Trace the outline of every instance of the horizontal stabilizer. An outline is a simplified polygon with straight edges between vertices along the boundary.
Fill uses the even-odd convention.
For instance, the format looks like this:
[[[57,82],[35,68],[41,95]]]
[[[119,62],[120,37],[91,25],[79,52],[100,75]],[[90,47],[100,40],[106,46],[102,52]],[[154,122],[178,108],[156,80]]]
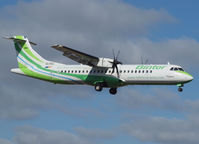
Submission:
[[[24,40],[12,37],[2,37],[5,39],[18,41],[21,42],[19,41],[23,42],[26,42],[26,40]],[[37,45],[37,44],[29,41],[30,44],[33,45]]]
[[[10,70],[12,73],[21,74],[19,75],[24,75],[24,71],[23,73],[20,68],[14,68]]]

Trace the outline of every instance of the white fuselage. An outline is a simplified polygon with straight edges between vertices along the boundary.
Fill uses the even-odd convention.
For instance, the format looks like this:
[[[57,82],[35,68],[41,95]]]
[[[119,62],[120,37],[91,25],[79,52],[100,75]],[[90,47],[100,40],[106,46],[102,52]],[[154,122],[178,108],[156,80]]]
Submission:
[[[59,51],[63,52],[63,55],[75,61],[85,65],[67,65],[49,61],[41,57],[37,52],[32,49],[31,44],[35,45],[34,43],[30,42],[26,37],[22,36],[12,36],[5,39],[13,40],[15,45],[15,49],[17,53],[18,68],[14,69],[11,69],[11,72],[42,80],[54,83],[65,84],[85,84],[89,85],[94,86],[96,91],[101,91],[103,87],[110,88],[109,92],[112,94],[117,94],[117,87],[128,85],[134,85],[138,84],[143,85],[172,85],[176,84],[179,88],[180,93],[182,90],[182,86],[193,79],[193,77],[182,69],[180,66],[174,65],[124,65],[117,60],[118,54],[116,57],[113,50],[114,59],[106,58],[99,58],[70,48],[65,46],[59,45],[51,46]]]
[[[119,79],[121,79],[124,83],[124,85],[129,85],[140,84],[145,85],[143,84],[149,85],[147,84],[162,85],[172,85],[181,83],[185,83],[190,81],[194,78],[192,76],[185,72],[173,71],[169,70],[173,67],[179,67],[180,69],[180,66],[172,65],[118,65],[119,73]],[[92,67],[85,65],[68,65],[58,64],[56,63],[55,65],[50,68],[50,69],[55,70],[62,73],[66,73],[84,75],[100,76],[104,76],[117,77],[117,75],[116,70],[113,74],[112,72],[112,68],[106,68]]]

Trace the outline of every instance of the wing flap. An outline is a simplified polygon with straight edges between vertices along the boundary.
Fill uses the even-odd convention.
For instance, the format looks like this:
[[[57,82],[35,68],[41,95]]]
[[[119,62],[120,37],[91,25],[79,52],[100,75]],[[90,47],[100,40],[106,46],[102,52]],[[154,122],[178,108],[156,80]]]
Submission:
[[[91,55],[89,55],[85,53],[75,50],[65,46],[60,45],[56,45],[51,47],[59,51],[63,52],[63,55],[79,63],[91,66],[96,66],[99,61],[99,58]]]

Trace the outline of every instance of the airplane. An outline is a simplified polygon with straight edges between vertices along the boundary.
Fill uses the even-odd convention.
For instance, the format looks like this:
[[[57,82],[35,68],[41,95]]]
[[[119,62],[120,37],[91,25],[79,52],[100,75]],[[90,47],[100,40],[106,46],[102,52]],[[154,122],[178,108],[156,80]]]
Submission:
[[[81,64],[78,65],[67,65],[47,60],[40,56],[37,52],[33,50],[31,45],[36,45],[35,43],[31,42],[24,36],[15,36],[11,37],[4,37],[9,40],[13,40],[17,54],[18,68],[11,69],[11,72],[22,75],[42,80],[56,84],[62,84],[85,85],[89,85],[94,87],[96,91],[102,91],[103,88],[109,88],[110,94],[115,95],[117,92],[117,88],[120,87],[130,85],[178,85],[178,91],[182,93],[184,84],[189,82],[193,80],[193,76],[183,70],[181,66],[168,64],[167,65],[153,64],[149,64],[127,65],[117,60],[119,52],[113,59],[107,58],[101,58],[90,55],[73,49],[65,46],[59,45],[55,45],[51,47],[62,52],[64,56],[65,56]]]

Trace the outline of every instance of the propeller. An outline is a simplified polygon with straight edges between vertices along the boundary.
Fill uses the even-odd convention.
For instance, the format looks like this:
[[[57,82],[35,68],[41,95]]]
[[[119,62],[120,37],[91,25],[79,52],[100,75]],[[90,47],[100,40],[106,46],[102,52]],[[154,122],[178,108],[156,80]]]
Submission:
[[[112,69],[113,69],[111,74],[113,74],[115,71],[116,68],[117,76],[119,79],[119,70],[117,65],[119,64],[123,64],[117,60],[120,53],[120,52],[119,50],[116,57],[115,54],[114,49],[113,51],[113,56],[114,58],[112,62],[109,63],[112,63]]]
[[[148,64],[148,60],[149,61],[147,58],[144,62],[142,55],[141,57],[141,64],[143,65],[144,64]]]

